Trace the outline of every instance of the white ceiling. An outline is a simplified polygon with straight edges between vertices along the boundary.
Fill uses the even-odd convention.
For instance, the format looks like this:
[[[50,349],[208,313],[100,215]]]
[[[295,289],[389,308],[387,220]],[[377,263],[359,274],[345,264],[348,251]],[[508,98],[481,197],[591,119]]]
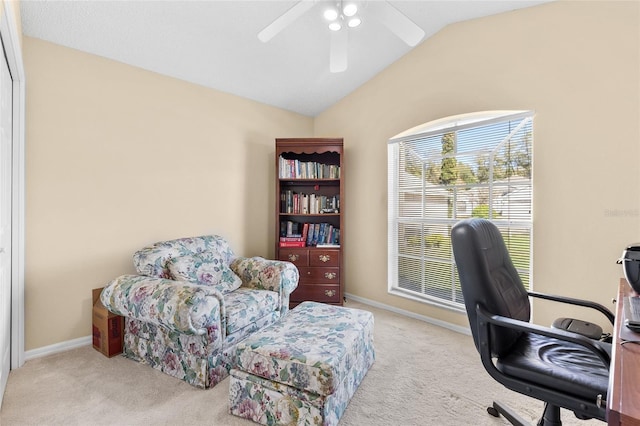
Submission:
[[[349,31],[348,68],[345,72],[332,74],[329,70],[330,35],[322,16],[323,7],[327,2],[321,1],[267,43],[259,42],[257,33],[294,5],[297,1],[181,1],[175,0],[153,1],[132,0],[126,1],[66,1],[22,0],[20,4],[24,35],[37,38],[250,99],[309,116],[316,116],[404,55],[411,49],[382,24],[367,14],[367,1],[357,1],[361,6],[362,25]],[[537,5],[551,0],[498,0],[396,1],[388,1],[424,30],[427,39],[451,23]]]

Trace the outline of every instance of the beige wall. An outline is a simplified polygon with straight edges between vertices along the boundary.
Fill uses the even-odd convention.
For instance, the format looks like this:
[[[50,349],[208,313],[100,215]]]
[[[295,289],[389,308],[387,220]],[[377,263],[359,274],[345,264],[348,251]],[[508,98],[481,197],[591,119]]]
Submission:
[[[312,119],[271,107],[24,36],[24,59],[27,78],[26,203],[25,350],[32,349],[90,335],[91,289],[103,286],[117,275],[134,272],[130,255],[143,245],[164,239],[211,233],[224,235],[238,254],[266,256],[273,253],[274,193],[274,138],[279,137],[312,136]]]
[[[346,292],[379,302],[466,326],[465,316],[387,294],[386,241],[387,140],[403,130],[448,115],[492,109],[524,109],[536,111],[534,142],[534,290],[592,299],[610,306],[623,270],[615,263],[626,243],[640,241],[640,15],[639,2],[570,2],[555,3],[450,25],[314,120],[316,135],[339,134],[345,137],[347,184]],[[557,316],[569,315],[574,311],[564,308],[551,314],[549,301],[534,304],[536,322],[547,324]],[[580,317],[592,317],[579,310]],[[593,316],[602,324],[603,317]]]
[[[27,37],[23,41],[27,82],[26,295],[26,351],[90,334],[90,289],[101,286],[118,274],[132,272],[131,254],[143,244],[162,239],[213,232],[224,234],[240,255],[273,255],[274,137],[342,135],[345,139],[347,188],[346,289],[347,293],[465,326],[464,316],[388,295],[386,260],[386,143],[389,138],[410,127],[449,115],[488,109],[531,109],[536,111],[534,160],[535,290],[592,298],[608,305],[622,271],[615,262],[625,244],[640,239],[640,151],[640,11],[637,2],[556,2],[547,5],[448,26],[315,120]],[[537,322],[546,323],[554,317],[545,304],[535,305]]]

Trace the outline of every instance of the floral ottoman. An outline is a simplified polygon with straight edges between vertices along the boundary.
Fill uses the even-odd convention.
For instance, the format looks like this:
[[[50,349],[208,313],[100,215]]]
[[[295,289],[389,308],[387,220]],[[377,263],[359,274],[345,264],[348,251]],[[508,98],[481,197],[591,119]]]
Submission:
[[[374,317],[370,312],[313,302],[303,302],[287,314],[280,322],[273,324],[254,334],[237,345],[237,367],[231,370],[229,390],[230,413],[266,425],[336,425],[344,412],[351,398],[375,359],[373,340]]]

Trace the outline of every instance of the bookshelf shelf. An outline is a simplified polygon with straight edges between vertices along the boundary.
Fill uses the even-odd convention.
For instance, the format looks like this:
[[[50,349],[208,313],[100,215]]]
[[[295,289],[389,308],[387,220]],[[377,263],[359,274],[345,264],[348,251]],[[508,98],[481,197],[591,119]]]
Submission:
[[[280,181],[285,182],[304,184],[311,182],[316,183],[324,183],[322,182],[329,183],[333,183],[338,184],[340,183],[340,179],[312,179],[292,178],[279,178]]]
[[[290,303],[292,307],[304,301],[309,300],[338,305],[342,305],[344,300],[343,261],[344,239],[344,169],[343,138],[289,138],[276,140],[276,242],[276,255],[278,259],[292,262],[298,267],[300,278],[298,288],[291,294]]]
[[[338,217],[341,216],[341,213],[324,213],[320,214],[296,213],[280,213],[280,216],[294,216],[315,217],[323,217],[334,216]]]

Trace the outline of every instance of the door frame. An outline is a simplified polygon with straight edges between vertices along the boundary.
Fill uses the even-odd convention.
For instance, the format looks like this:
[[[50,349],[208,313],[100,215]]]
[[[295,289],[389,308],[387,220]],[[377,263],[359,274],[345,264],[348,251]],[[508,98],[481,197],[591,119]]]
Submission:
[[[13,83],[13,100],[12,165],[13,169],[12,178],[12,247],[11,308],[11,370],[21,367],[25,362],[24,339],[24,304],[25,264],[24,260],[25,250],[25,75],[22,55],[21,36],[16,20],[20,19],[19,10],[19,4],[6,0],[2,0],[2,8],[0,20],[0,36],[3,42],[6,57]]]

